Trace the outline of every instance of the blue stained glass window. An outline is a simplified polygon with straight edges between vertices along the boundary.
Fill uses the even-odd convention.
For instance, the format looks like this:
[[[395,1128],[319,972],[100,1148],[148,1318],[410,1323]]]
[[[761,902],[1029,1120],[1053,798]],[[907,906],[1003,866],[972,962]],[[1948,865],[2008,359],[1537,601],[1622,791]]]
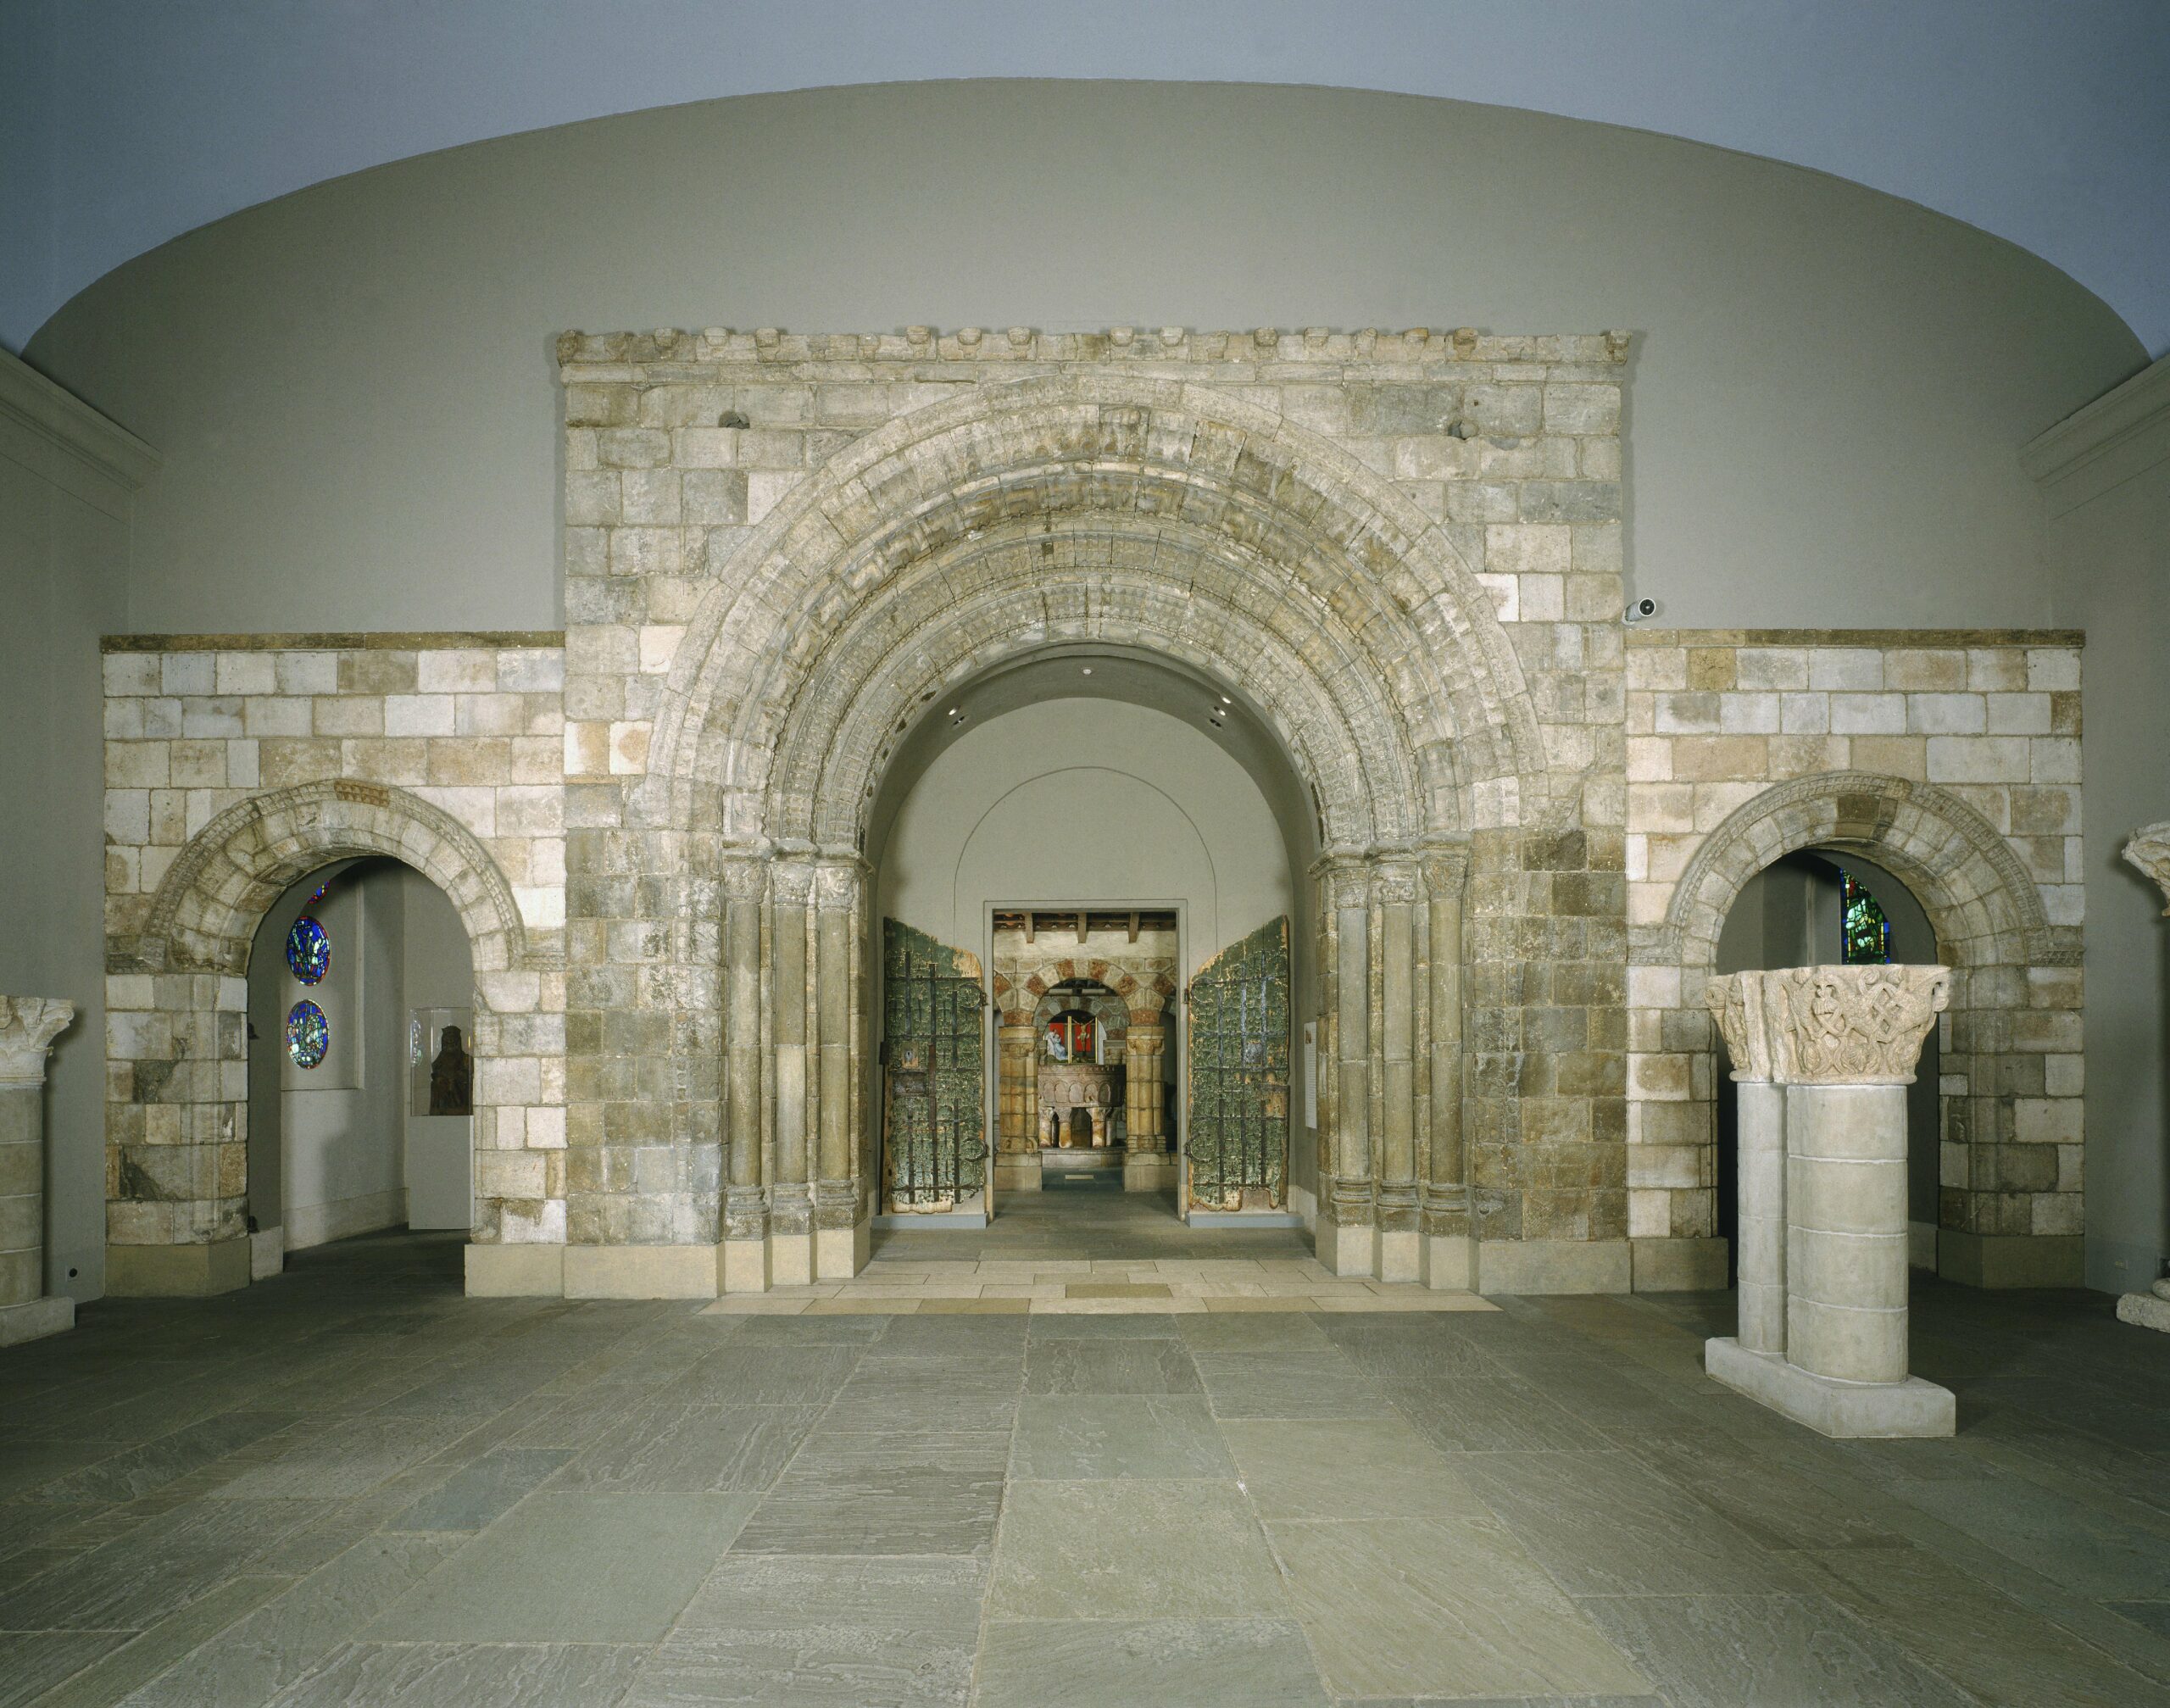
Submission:
[[[330,1035],[329,1021],[320,1007],[306,999],[292,1005],[287,1020],[287,1040],[289,1054],[297,1065],[307,1071],[319,1065],[328,1051]]]
[[[322,981],[328,971],[331,952],[329,935],[315,918],[305,915],[296,920],[287,936],[285,952],[288,965],[298,980],[306,985],[314,986]]]
[[[1889,926],[1885,914],[1872,895],[1850,874],[1842,877],[1842,963],[1848,965],[1889,964],[1890,959]]]

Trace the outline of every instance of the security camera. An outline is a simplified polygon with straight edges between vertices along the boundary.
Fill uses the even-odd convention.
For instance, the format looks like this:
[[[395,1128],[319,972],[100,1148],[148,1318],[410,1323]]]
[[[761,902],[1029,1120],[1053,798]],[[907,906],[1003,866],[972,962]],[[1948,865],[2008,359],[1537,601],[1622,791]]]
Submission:
[[[1660,610],[1658,601],[1646,597],[1630,600],[1624,611],[1624,622],[1633,624],[1654,616]]]

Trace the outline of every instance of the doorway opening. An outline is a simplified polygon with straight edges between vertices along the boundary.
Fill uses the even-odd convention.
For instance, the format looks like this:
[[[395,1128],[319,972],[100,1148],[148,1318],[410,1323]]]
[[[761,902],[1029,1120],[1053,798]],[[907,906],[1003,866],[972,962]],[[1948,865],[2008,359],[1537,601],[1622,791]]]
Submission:
[[[1715,971],[1719,974],[1819,965],[1937,964],[1940,959],[1936,932],[1920,902],[1900,880],[1881,866],[1853,853],[1820,848],[1789,854],[1761,870],[1744,886],[1725,919],[1717,943]],[[1907,1093],[1909,1258],[1914,1269],[1937,1269],[1942,1020],[1925,1037],[1913,1083]],[[1717,1041],[1716,1174],[1717,1232],[1727,1241],[1729,1284],[1734,1278],[1738,1242],[1738,1099],[1722,1038]]]
[[[879,935],[868,1143],[882,1191],[876,1223],[885,1233],[1082,1218],[1158,1220],[1174,1235],[1227,1216],[1259,1227],[1301,1227],[1316,1189],[1316,1139],[1290,1071],[1299,1020],[1316,1015],[1310,866],[1318,847],[1318,809],[1269,720],[1232,691],[1169,659],[1066,648],[1025,658],[943,693],[898,747],[870,814],[871,931]],[[984,1186],[976,1179],[967,1104],[980,1110]],[[1206,1074],[1194,1060],[1202,1016],[1212,1020]],[[976,1073],[959,1043],[974,1027],[983,1042]]]
[[[262,917],[253,939],[248,969],[247,1210],[252,1279],[278,1273],[288,1253],[387,1229],[469,1231],[474,1225],[472,1146],[476,1038],[473,957],[465,927],[452,901],[423,874],[388,856],[336,860],[291,883]]]

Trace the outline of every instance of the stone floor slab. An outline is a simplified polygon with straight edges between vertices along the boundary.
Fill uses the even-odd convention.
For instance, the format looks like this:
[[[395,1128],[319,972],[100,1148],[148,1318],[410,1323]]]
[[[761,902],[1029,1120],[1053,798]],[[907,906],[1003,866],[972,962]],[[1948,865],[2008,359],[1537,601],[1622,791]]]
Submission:
[[[1286,1617],[1288,1608],[1257,1519],[1232,1482],[1090,1482],[1012,1483],[1005,1505],[988,1605],[990,1617],[1093,1619]]]
[[[1110,1708],[1110,1705],[1162,1703],[1192,1708],[1327,1708],[1327,1700],[1299,1625],[1291,1619],[1248,1618],[1217,1620],[1149,1620],[996,1621],[989,1623],[981,1650],[976,1708]]]

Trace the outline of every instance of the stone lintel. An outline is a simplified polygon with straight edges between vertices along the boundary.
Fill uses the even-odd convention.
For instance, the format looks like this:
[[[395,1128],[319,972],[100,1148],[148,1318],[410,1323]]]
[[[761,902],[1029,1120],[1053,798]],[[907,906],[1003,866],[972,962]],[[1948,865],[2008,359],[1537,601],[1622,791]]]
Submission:
[[[236,634],[123,634],[101,637],[101,654],[144,654],[260,651],[473,650],[545,650],[562,648],[566,642],[564,630],[551,631],[354,631]]]
[[[1705,1342],[1705,1371],[1715,1380],[1828,1437],[1839,1439],[1949,1438],[1956,1433],[1956,1402],[1951,1391],[1914,1376],[1895,1383],[1850,1383],[1817,1376],[1778,1356],[1747,1351],[1729,1337]]]
[[[1624,629],[1625,645],[1631,650],[1705,647],[1931,649],[1967,648],[2082,648],[2085,643],[2085,631],[2074,629],[1991,628],[1969,629],[1656,629],[1637,625]]]

